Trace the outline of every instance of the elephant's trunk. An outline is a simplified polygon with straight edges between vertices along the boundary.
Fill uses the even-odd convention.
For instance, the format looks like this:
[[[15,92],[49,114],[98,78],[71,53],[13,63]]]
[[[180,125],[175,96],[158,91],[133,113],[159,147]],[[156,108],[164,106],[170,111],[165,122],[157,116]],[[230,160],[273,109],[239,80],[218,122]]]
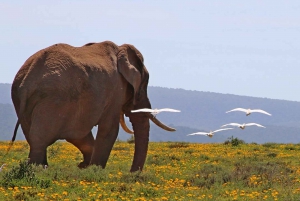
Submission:
[[[149,118],[147,115],[143,114],[130,114],[129,117],[133,127],[134,133],[135,143],[135,147],[134,156],[130,172],[141,171],[143,168],[146,158],[148,149],[149,137],[150,124],[149,123]]]

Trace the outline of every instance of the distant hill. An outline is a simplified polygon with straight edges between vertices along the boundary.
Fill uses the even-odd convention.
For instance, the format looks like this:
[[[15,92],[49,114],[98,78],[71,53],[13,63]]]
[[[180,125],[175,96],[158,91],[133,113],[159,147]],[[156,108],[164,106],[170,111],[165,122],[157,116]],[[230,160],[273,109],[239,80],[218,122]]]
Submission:
[[[3,140],[10,140],[12,137],[15,125],[17,120],[13,105],[11,104],[0,104],[0,141]],[[21,140],[25,139],[21,129],[19,129],[17,137],[17,140]]]
[[[6,104],[7,103],[12,104],[11,97],[11,84],[0,84],[0,103]]]
[[[163,122],[176,128],[177,132],[168,132],[163,130],[152,124],[151,123],[150,138],[151,141],[181,141],[205,143],[216,142],[223,142],[232,136],[242,139],[248,142],[264,143],[266,142],[289,143],[300,143],[300,106],[300,102],[241,96],[208,92],[193,91],[180,89],[173,89],[158,87],[149,87],[148,90],[149,97],[153,108],[162,108],[167,107],[181,110],[181,113],[160,113],[157,117]],[[11,84],[0,84],[0,140],[10,140],[12,135],[16,120],[16,116],[12,104],[10,96]],[[266,126],[266,128],[249,127],[244,130],[238,129],[217,133],[212,139],[205,136],[185,136],[191,132],[217,130],[221,125],[234,122],[242,123],[255,122]],[[255,113],[247,117],[244,113],[240,112],[224,113],[227,111],[237,107],[252,108],[259,108],[267,111],[273,115],[271,116]],[[125,140],[131,137],[120,129],[119,139]],[[23,133],[19,130],[17,139],[24,139]],[[96,133],[96,128],[94,128],[92,133]]]

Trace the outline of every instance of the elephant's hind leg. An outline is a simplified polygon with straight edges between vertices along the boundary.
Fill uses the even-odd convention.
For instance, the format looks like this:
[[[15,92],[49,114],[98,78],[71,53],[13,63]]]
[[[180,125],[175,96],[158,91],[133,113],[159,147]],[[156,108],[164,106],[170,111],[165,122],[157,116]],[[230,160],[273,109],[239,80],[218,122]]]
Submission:
[[[30,130],[27,139],[30,146],[29,163],[48,165],[47,160],[47,147],[54,143],[58,138],[59,140],[59,135],[61,131],[65,124],[64,116],[60,114],[55,104],[50,104],[53,100],[45,100],[45,101],[38,103],[33,110],[31,117],[31,121]]]
[[[71,139],[65,139],[69,142],[75,146],[80,150],[83,155],[83,162],[79,163],[78,167],[80,168],[84,168],[88,166],[90,163],[91,158],[92,156],[94,144],[94,138],[91,131],[90,131],[88,135],[81,139],[75,139],[77,140]]]
[[[43,129],[43,126],[37,127],[39,126],[31,126],[30,132],[27,138],[30,147],[29,158],[29,163],[39,165],[44,165],[42,166],[48,165],[47,158],[47,147],[52,144],[55,140],[51,139],[43,138],[43,136],[40,136],[40,133],[44,133],[45,131],[45,129]]]
[[[30,146],[29,159],[28,161],[30,164],[43,165],[43,166],[48,165],[47,158],[47,145],[45,145],[41,143],[35,142],[32,139],[31,142],[29,144]]]

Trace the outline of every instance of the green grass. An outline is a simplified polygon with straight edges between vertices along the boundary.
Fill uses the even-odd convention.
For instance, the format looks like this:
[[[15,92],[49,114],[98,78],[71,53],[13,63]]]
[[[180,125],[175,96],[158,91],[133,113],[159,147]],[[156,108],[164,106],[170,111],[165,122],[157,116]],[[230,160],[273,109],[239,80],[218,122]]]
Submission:
[[[225,200],[300,200],[300,161],[299,144],[281,144],[269,143],[260,145],[252,143],[248,144],[233,138],[221,144],[197,144],[181,142],[155,143],[150,143],[147,160],[143,172],[129,173],[134,149],[134,144],[127,142],[116,142],[105,170],[96,166],[91,166],[85,169],[78,169],[77,165],[81,160],[81,153],[73,146],[65,142],[58,142],[48,148],[48,158],[49,166],[46,170],[39,166],[27,165],[26,160],[29,148],[26,142],[16,142],[9,153],[4,155],[9,142],[0,142],[0,164],[7,164],[0,173],[0,200],[108,200]]]

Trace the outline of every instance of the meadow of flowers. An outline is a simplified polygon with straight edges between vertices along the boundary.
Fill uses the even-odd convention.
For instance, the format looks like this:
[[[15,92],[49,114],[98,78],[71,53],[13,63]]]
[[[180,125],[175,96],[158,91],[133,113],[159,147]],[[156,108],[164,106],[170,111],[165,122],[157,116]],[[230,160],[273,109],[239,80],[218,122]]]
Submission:
[[[0,173],[0,200],[139,200],[300,200],[300,144],[280,144],[268,143],[260,145],[256,144],[233,143],[233,138],[226,143],[214,144],[198,144],[179,142],[158,143],[150,142],[147,160],[143,172],[129,173],[134,149],[134,144],[126,142],[116,142],[105,170],[95,166],[91,166],[85,169],[78,169],[77,165],[82,159],[81,153],[72,145],[66,142],[57,142],[48,148],[48,158],[49,166],[46,170],[39,166],[33,166],[26,163],[29,147],[26,141],[19,141],[15,143],[9,153],[5,155],[9,142],[0,142],[0,164],[7,164]]]

